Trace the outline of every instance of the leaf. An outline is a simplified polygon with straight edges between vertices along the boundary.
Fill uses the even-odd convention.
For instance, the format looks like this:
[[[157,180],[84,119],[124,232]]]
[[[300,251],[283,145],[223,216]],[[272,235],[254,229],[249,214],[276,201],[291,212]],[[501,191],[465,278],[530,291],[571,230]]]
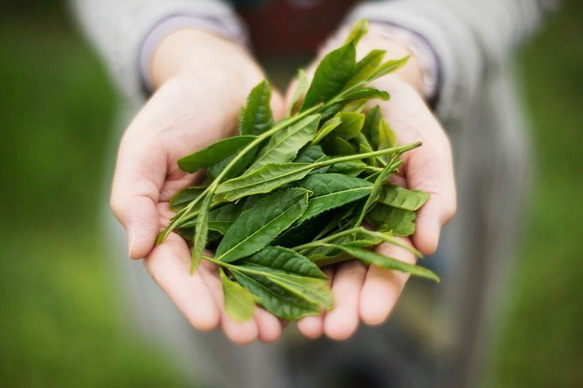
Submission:
[[[281,271],[290,274],[314,278],[319,279],[328,280],[327,276],[320,270],[320,268],[303,256],[293,250],[278,246],[268,246],[255,254],[237,263],[238,266],[261,266],[269,268],[270,271]]]
[[[346,140],[340,137],[333,137],[330,139],[326,139],[322,144],[324,149],[328,154],[335,155],[353,155],[357,154],[356,149]]]
[[[334,247],[347,253],[353,257],[358,259],[369,265],[373,264],[384,269],[396,270],[413,275],[433,280],[439,282],[439,278],[435,273],[428,269],[423,267],[406,263],[399,260],[382,255],[381,254],[363,249],[339,245],[333,245]]]
[[[354,23],[353,27],[346,40],[345,44],[349,43],[353,43],[355,46],[359,42],[362,37],[368,33],[368,20],[363,18]]]
[[[362,59],[355,64],[354,74],[346,84],[347,87],[353,86],[361,82],[367,81],[371,75],[375,72],[381,63],[387,51],[381,50],[372,50]]]
[[[363,100],[379,99],[383,101],[387,101],[390,99],[390,95],[385,91],[381,91],[377,89],[371,88],[362,88],[349,93],[342,97],[342,101]]]
[[[312,140],[312,144],[314,144],[314,145],[318,143],[326,136],[342,123],[342,122],[340,118],[341,117],[335,116],[324,123],[316,135],[316,137]]]
[[[393,185],[385,185],[381,190],[380,194],[377,201],[390,206],[406,210],[415,211],[419,209],[429,198],[429,194],[422,191],[414,190],[409,190],[399,186]]]
[[[332,293],[327,284],[327,277],[316,265],[300,254],[292,250],[281,247],[267,247],[250,257],[238,262],[232,272],[238,281],[250,289],[260,300],[262,305],[271,312],[278,316],[288,319],[297,319],[302,316],[315,314],[323,309],[332,307],[333,303]]]
[[[384,184],[386,183],[389,176],[393,170],[393,166],[389,164],[384,167],[382,171],[380,171],[373,184],[368,198],[363,207],[358,217],[355,217],[355,220],[352,226],[355,227],[361,224],[365,216],[368,211],[375,203]]]
[[[203,168],[206,168],[216,163],[241,149],[249,144],[256,139],[256,136],[234,136],[220,140],[200,150],[178,160],[178,164],[181,170],[186,172],[193,173]]]
[[[235,165],[231,166],[229,170],[222,179],[229,179],[233,177],[238,176],[252,163],[257,153],[259,145],[250,150],[237,161]],[[239,151],[238,151],[233,154],[224,159],[223,159],[207,168],[207,175],[214,180],[220,175],[223,171],[238,155]]]
[[[309,176],[297,184],[297,185],[313,192],[310,198],[308,208],[304,214],[297,222],[301,223],[326,211],[337,208],[346,204],[363,198],[370,194],[373,185],[365,180],[340,174],[319,174]]]
[[[209,194],[207,194],[202,203],[200,211],[197,220],[193,242],[191,269],[191,273],[194,274],[202,258],[208,239],[208,221],[209,211],[213,196]]]
[[[381,119],[379,123],[378,132],[378,145],[377,149],[385,149],[394,147],[397,145],[397,141],[396,136],[388,124],[384,119]]]
[[[365,117],[363,114],[351,112],[342,112],[339,116],[342,124],[333,131],[333,135],[341,138],[345,140],[351,140],[359,135],[363,126]]]
[[[290,116],[295,108],[299,101],[306,91],[309,85],[308,77],[303,69],[299,69],[298,74],[296,79],[297,81],[297,85],[288,108],[287,112],[287,116]]]
[[[360,161],[350,161],[344,162],[333,164],[328,171],[328,173],[337,173],[354,176],[358,175],[364,171],[368,166],[364,163]]]
[[[241,135],[260,135],[269,129],[273,124],[273,115],[270,107],[271,89],[269,82],[265,79],[253,88],[248,97],[246,107],[244,108],[240,117],[239,128]]]
[[[344,99],[345,103],[340,112],[345,112],[362,113],[362,111],[365,107],[368,101],[364,100],[359,100],[345,101]]]
[[[380,203],[376,203],[365,216],[366,221],[373,225],[375,229],[384,232],[391,232],[395,236],[409,236],[415,233],[415,226],[414,221],[416,217],[416,213],[412,211],[391,207]]]
[[[243,273],[236,269],[232,269],[231,273],[239,283],[245,287],[259,299],[259,303],[267,310],[276,316],[283,319],[290,320],[296,320],[305,316],[316,315],[321,312],[321,307],[315,303],[307,301],[279,285],[260,275]]]
[[[341,92],[344,88],[348,80],[352,77],[355,64],[356,51],[354,43],[349,43],[337,49],[332,51],[323,58],[316,70],[312,81],[301,107],[300,112],[304,111],[320,103],[327,102]]]
[[[241,213],[243,207],[242,204],[229,203],[225,204],[225,205],[212,210],[209,214],[208,224],[208,228],[211,230],[217,231],[224,235],[239,216]]]
[[[222,269],[219,270],[221,282],[222,282],[225,307],[229,316],[236,321],[242,322],[252,318],[256,307],[254,295],[250,291],[239,284],[231,280],[227,277]]]
[[[294,162],[297,163],[312,163],[326,159],[327,157],[320,145],[310,145],[302,149],[298,154]]]
[[[377,67],[377,69],[368,77],[367,82],[371,82],[389,73],[397,70],[406,64],[409,58],[409,56],[403,58],[395,60],[390,60]]]
[[[206,190],[208,186],[190,186],[176,193],[169,201],[170,207],[172,211],[177,212],[181,210],[187,206],[190,202],[194,200]]]
[[[260,200],[250,209],[242,213],[232,226],[228,230],[216,251],[217,260],[232,262],[253,254],[266,246],[304,214],[308,204],[308,191],[300,188],[294,188],[278,191]]]
[[[268,193],[289,183],[302,179],[313,169],[320,166],[313,166],[313,164],[301,163],[288,163],[286,164],[274,164],[266,165],[259,169],[243,176],[226,181],[218,188],[216,193],[229,202],[251,195]]]
[[[326,160],[329,158],[323,151],[320,145],[309,145],[300,150],[299,154],[294,161],[296,163],[314,163]],[[310,171],[310,174],[321,173],[325,173],[331,166],[321,167],[321,168]]]
[[[268,164],[282,163],[291,162],[296,156],[299,150],[306,144],[313,139],[319,124],[320,115],[311,115],[298,122],[286,127],[272,136],[267,144],[258,155],[254,163],[249,167],[248,172],[254,171]]]
[[[276,245],[290,248],[302,244],[312,241],[323,229],[323,225],[327,225],[327,223],[333,219],[334,215],[329,213],[324,213],[304,221],[300,224],[297,223],[293,226],[289,228],[274,241],[271,245]]]
[[[379,105],[377,105],[366,113],[365,120],[363,125],[362,132],[367,139],[371,146],[373,150],[379,149],[379,128],[382,117]]]

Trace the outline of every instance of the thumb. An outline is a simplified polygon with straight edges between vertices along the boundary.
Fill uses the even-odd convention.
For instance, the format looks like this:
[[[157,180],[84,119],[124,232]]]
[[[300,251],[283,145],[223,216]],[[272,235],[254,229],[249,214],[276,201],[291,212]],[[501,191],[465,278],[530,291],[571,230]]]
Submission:
[[[160,226],[158,207],[160,192],[166,176],[166,161],[164,155],[157,142],[149,141],[144,136],[136,138],[132,135],[131,126],[124,136],[119,150],[110,199],[110,205],[115,215],[125,228],[127,235],[129,257],[136,259],[144,257],[153,249]]]

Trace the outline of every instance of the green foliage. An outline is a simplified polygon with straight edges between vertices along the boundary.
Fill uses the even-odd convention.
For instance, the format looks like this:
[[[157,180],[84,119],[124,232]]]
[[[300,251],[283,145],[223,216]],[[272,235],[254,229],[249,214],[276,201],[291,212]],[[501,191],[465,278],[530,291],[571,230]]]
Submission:
[[[267,80],[264,80],[251,91],[248,97],[246,106],[242,111],[240,118],[240,122],[239,126],[241,135],[260,135],[269,129],[273,123],[273,116],[270,105],[271,93],[271,88]]]
[[[177,212],[167,229],[159,236],[159,243],[174,229],[192,243],[192,271],[203,258],[220,266],[227,310],[236,319],[250,318],[255,301],[280,318],[297,319],[333,307],[331,293],[318,266],[355,258],[364,262],[436,280],[437,276],[429,270],[397,261],[364,249],[383,242],[402,244],[391,237],[409,235],[414,232],[414,213],[427,198],[423,193],[397,189],[387,184],[389,177],[400,167],[399,155],[421,145],[417,143],[397,147],[392,133],[384,121],[378,107],[363,113],[364,106],[371,99],[388,100],[388,92],[366,87],[370,81],[405,64],[404,60],[382,63],[383,52],[375,51],[359,62],[355,62],[355,45],[367,30],[366,22],[360,21],[355,27],[345,45],[327,55],[319,65],[309,86],[302,72],[288,117],[273,124],[269,107],[270,87],[265,80],[251,91],[240,120],[240,135],[217,142],[180,160],[179,165],[187,173],[209,166],[208,178],[204,186],[188,188],[174,196],[171,205]],[[384,233],[368,234],[358,227],[365,218]],[[297,101],[307,88],[300,111],[293,113]],[[215,258],[203,256],[205,249],[216,247]],[[208,231],[214,231],[211,242]]]

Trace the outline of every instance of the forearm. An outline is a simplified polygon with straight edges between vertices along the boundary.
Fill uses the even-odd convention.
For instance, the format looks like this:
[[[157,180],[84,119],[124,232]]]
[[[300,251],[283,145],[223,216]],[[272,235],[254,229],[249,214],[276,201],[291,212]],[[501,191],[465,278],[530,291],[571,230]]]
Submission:
[[[154,52],[149,68],[143,69],[148,73],[155,89],[171,79],[176,77],[210,79],[220,82],[226,87],[231,86],[232,90],[243,90],[247,91],[262,78],[262,71],[258,65],[246,49],[237,43],[210,33],[192,28],[187,28],[173,32],[161,40]]]
[[[207,19],[227,29],[243,30],[231,9],[222,2],[215,0],[199,0],[195,1],[181,0],[169,0],[165,1],[147,0],[69,0],[72,11],[88,38],[93,44],[104,61],[114,80],[125,96],[135,103],[141,104],[146,95],[140,71],[140,59],[144,43],[150,33],[158,26],[169,18],[176,16],[188,16]]]

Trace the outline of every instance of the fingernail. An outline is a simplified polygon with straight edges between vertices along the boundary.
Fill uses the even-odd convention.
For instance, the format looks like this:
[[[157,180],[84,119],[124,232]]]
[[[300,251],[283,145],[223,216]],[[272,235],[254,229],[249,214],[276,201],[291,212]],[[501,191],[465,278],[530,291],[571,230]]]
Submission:
[[[132,258],[132,254],[135,243],[136,237],[135,231],[133,226],[129,224],[127,234],[128,232],[128,254],[130,258]]]

